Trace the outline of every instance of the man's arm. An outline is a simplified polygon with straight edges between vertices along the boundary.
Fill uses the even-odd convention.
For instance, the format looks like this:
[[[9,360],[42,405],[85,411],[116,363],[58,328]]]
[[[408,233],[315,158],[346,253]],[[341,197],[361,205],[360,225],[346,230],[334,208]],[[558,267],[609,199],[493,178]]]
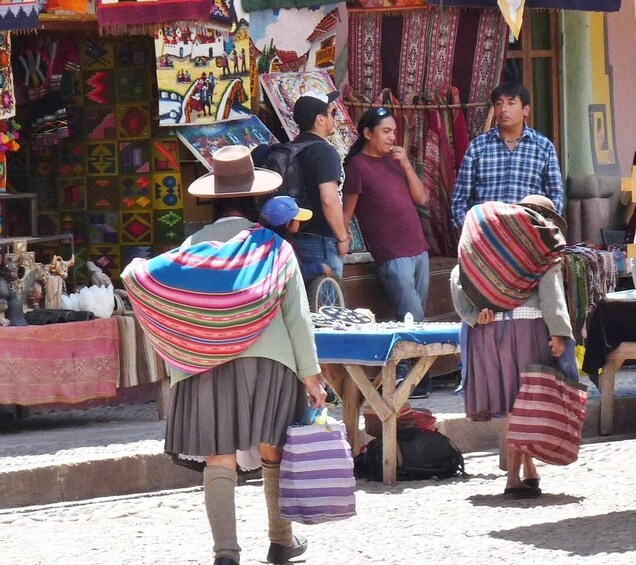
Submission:
[[[343,212],[344,224],[348,227],[355,212],[355,210],[359,196],[359,193],[345,193],[343,197]]]
[[[554,146],[551,146],[549,154],[543,186],[546,196],[553,202],[558,213],[562,215],[564,203],[564,190],[561,172],[558,160]]]
[[[412,201],[417,205],[426,205],[428,202],[428,197],[424,189],[423,183],[412,166],[404,148],[399,146],[394,146],[391,151],[391,157],[399,162],[404,172]]]
[[[471,150],[470,145],[463,159],[457,176],[452,197],[452,204],[451,208],[452,214],[452,218],[454,226],[461,229],[464,223],[466,214],[471,204],[470,199],[474,188],[475,180],[475,173],[474,169],[475,165],[474,159]]]
[[[340,255],[346,254],[349,249],[349,242],[348,231],[344,222],[343,211],[338,190],[338,183],[335,181],[328,182],[319,184],[320,197],[323,213],[327,222],[331,228],[338,242],[338,251]]]

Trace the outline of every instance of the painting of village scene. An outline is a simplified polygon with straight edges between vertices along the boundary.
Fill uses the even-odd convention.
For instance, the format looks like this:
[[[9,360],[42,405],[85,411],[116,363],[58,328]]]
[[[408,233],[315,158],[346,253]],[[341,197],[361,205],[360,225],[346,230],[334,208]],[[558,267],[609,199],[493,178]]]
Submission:
[[[250,116],[249,118],[219,122],[214,124],[198,126],[199,125],[184,126],[177,128],[177,135],[180,139],[209,171],[213,172],[213,154],[222,147],[230,145],[245,145],[251,150],[260,145],[271,145],[279,141],[256,116]]]
[[[167,126],[182,124],[209,124],[217,121],[247,116],[250,112],[250,99],[249,26],[247,21],[241,17],[234,32],[215,28],[211,23],[185,23],[165,24],[154,35],[159,102],[160,125]]]

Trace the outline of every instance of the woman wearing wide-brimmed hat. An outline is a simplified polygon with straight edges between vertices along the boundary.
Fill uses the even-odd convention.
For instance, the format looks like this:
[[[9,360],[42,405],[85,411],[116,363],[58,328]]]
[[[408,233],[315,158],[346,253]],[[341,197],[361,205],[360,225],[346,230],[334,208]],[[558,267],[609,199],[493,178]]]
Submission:
[[[493,418],[509,418],[522,383],[521,374],[525,366],[536,365],[556,367],[556,359],[573,352],[572,332],[561,274],[566,225],[549,199],[541,195],[530,195],[517,204],[490,202],[475,206],[468,212],[459,245],[459,264],[452,270],[450,283],[453,302],[457,313],[468,326],[468,347],[462,354],[467,366],[466,382],[463,388],[466,414],[473,421],[484,421]],[[539,477],[533,460],[507,443],[505,448],[508,474],[504,497],[518,499],[540,497]]]
[[[136,309],[145,323],[154,316],[147,305],[163,305],[168,298],[157,303],[141,287],[161,292],[179,287],[185,307],[162,312],[156,322],[143,326],[158,351],[171,365],[171,400],[168,414],[165,451],[181,462],[204,464],[203,479],[206,509],[214,540],[215,565],[232,565],[240,561],[240,547],[237,540],[234,493],[237,480],[236,452],[259,448],[262,463],[264,488],[268,512],[270,544],[267,561],[282,564],[306,551],[307,541],[301,536],[292,534],[291,521],[281,518],[278,505],[281,456],[288,426],[302,418],[309,402],[313,407],[325,406],[326,394],[322,384],[305,288],[294,253],[286,241],[258,225],[258,197],[272,192],[283,182],[279,174],[255,168],[249,150],[241,145],[221,148],[213,156],[214,171],[194,181],[187,190],[196,197],[213,199],[215,221],[191,236],[179,249],[164,255],[164,262],[150,260],[146,271],[134,266],[122,276],[130,294],[137,294]],[[197,318],[210,316],[210,323],[195,326]],[[204,307],[189,315],[199,300]],[[208,334],[211,323],[218,329]],[[216,293],[208,291],[208,282]],[[226,317],[226,308],[234,308]]]

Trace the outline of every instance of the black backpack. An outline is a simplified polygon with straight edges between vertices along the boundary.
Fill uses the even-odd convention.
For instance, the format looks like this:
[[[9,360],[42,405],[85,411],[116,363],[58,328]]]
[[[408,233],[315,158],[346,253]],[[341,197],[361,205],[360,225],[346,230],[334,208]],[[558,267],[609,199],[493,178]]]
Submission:
[[[448,437],[437,431],[429,431],[416,428],[398,429],[397,435],[398,449],[398,459],[397,480],[418,480],[435,478],[440,479],[454,477],[459,474],[465,478],[464,459],[459,450]],[[375,439],[368,443],[363,452],[356,458],[354,470],[356,478],[364,478],[375,481],[383,481],[383,468],[382,439]]]
[[[283,183],[277,190],[276,195],[287,195],[293,197],[299,206],[303,206],[307,207],[311,203],[311,199],[308,193],[308,188],[306,184],[304,172],[298,159],[300,152],[310,145],[321,141],[319,140],[311,140],[297,143],[290,142],[273,144],[270,148],[266,161],[265,168],[279,173],[283,179]]]

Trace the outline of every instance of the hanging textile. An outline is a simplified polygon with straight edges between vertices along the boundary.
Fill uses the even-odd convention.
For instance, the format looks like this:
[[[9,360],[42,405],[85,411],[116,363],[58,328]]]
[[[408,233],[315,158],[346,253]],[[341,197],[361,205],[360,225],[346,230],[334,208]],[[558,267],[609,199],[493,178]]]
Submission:
[[[11,38],[9,32],[0,32],[0,119],[3,120],[15,116],[16,109],[12,66],[11,61]]]
[[[10,3],[0,2],[0,31],[9,31],[33,29],[39,27],[39,4],[37,0],[12,0]]]
[[[133,2],[114,0],[97,0],[97,19],[100,28],[108,28],[115,31],[119,28],[124,28],[128,26],[151,24],[156,24],[168,21],[186,21],[208,20],[210,12],[210,0],[145,0],[141,2]]]
[[[517,40],[519,37],[523,18],[524,6],[525,0],[498,0],[498,5],[506,22]]]
[[[556,9],[565,10],[596,11],[607,12],[618,11],[621,6],[621,0],[525,0],[525,8],[532,8]],[[428,4],[439,6],[475,7],[484,8],[495,7],[500,0],[427,0]]]
[[[437,105],[441,109],[431,109],[424,112],[409,111],[411,118],[405,121],[411,125],[405,138],[404,144],[422,181],[429,198],[428,205],[418,207],[418,211],[423,228],[431,249],[429,254],[451,257],[456,255],[459,233],[451,222],[451,199],[457,171],[468,145],[468,135],[464,114],[460,109],[444,109],[448,104],[459,104],[459,92],[454,86],[431,94],[420,102],[429,105]]]
[[[416,10],[394,15],[376,13],[352,12],[349,19],[349,77],[352,90],[370,101],[376,99],[383,88],[389,88],[403,104],[409,104],[423,92],[430,92],[452,85],[459,89],[461,103],[487,102],[491,91],[500,79],[505,59],[508,35],[506,23],[497,9],[478,10],[453,8],[442,10]],[[487,111],[485,106],[470,109],[467,113],[467,121],[471,138],[481,132]]]

